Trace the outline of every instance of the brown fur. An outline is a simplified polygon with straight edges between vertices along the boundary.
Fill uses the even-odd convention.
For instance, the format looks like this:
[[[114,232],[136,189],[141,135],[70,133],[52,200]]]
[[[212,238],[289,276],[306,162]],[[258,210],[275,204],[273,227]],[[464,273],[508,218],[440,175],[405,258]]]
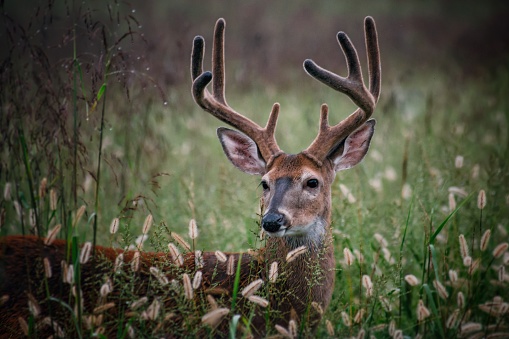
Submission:
[[[8,300],[0,306],[0,338],[12,338],[23,337],[18,318],[22,318],[28,322],[29,316],[28,300],[30,293],[40,305],[41,313],[35,320],[36,324],[48,315],[69,335],[76,334],[70,312],[57,302],[49,300],[48,295],[73,305],[73,300],[68,300],[71,293],[69,284],[63,282],[62,277],[61,261],[66,259],[67,243],[59,239],[50,245],[44,245],[43,239],[33,236],[9,236],[0,238],[0,296],[9,296]],[[240,289],[260,277],[267,283],[268,268],[274,259],[280,263],[279,279],[276,288],[282,294],[272,296],[270,307],[279,311],[279,319],[274,324],[287,325],[292,309],[300,316],[305,314],[310,301],[318,301],[324,309],[330,300],[331,288],[323,289],[332,283],[334,275],[332,270],[325,270],[325,280],[321,286],[315,286],[311,289],[300,279],[294,279],[310,272],[311,262],[316,261],[320,250],[313,250],[311,255],[302,255],[290,264],[286,264],[284,260],[286,253],[281,243],[282,239],[271,239],[260,257],[255,257],[246,253],[242,253],[241,278]],[[106,337],[116,337],[119,313],[124,311],[124,316],[129,310],[125,302],[134,300],[121,295],[123,286],[114,280],[113,264],[119,254],[124,253],[124,272],[129,272],[134,252],[97,246],[95,257],[81,267],[81,278],[80,283],[83,294],[83,315],[90,315],[97,306],[114,301],[116,306],[104,313],[103,325]],[[166,313],[174,312],[176,315],[171,322],[162,327],[158,333],[173,337],[175,327],[183,323],[175,303],[170,297],[177,297],[149,282],[154,280],[149,271],[150,266],[156,266],[163,270],[169,279],[179,279],[180,271],[165,253],[142,253],[141,258],[140,271],[135,275],[137,279],[129,282],[136,283],[136,297],[149,296],[149,304],[153,296],[161,295],[167,298],[164,302]],[[214,253],[207,252],[203,254],[204,264],[202,285],[195,295],[196,301],[209,293],[218,299],[221,305],[229,308],[234,276],[226,275],[226,263],[218,262]],[[257,336],[264,336],[265,330],[264,309],[258,308],[259,313],[252,319],[252,332]],[[102,301],[98,292],[106,277],[111,277],[114,281],[113,293]],[[236,312],[248,317],[253,305],[240,297]],[[186,253],[184,271],[195,273],[194,253]],[[49,326],[38,326],[37,331],[38,337],[46,337],[55,333]],[[43,258],[48,258],[52,268],[52,278],[46,279],[44,273]],[[312,309],[308,314],[308,322],[316,327],[319,315]],[[321,264],[333,262],[332,252],[329,248],[322,256]],[[226,334],[228,324],[226,318],[217,329],[218,333]],[[238,263],[239,253],[234,253],[235,262]],[[169,284],[163,288],[169,289]]]

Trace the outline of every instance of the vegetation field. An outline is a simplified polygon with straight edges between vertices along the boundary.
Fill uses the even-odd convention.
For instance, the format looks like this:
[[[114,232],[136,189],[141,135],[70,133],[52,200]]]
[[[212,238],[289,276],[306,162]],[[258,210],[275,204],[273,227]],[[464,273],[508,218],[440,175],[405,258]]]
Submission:
[[[506,50],[497,49],[494,37],[486,38],[486,45],[464,46],[483,40],[471,33],[482,24],[497,20],[502,5],[451,1],[448,7],[435,0],[426,5],[390,1],[393,11],[374,2],[371,7],[320,2],[314,7],[301,0],[286,7],[268,2],[218,5],[179,1],[164,5],[93,1],[56,3],[32,1],[23,11],[8,0],[0,3],[0,57],[0,235],[33,234],[44,237],[61,224],[57,238],[106,246],[167,252],[177,233],[196,250],[232,252],[260,247],[259,178],[241,173],[226,160],[216,136],[216,128],[223,125],[193,103],[188,63],[193,35],[204,35],[207,45],[205,60],[209,66],[212,29],[217,17],[226,18],[226,96],[231,107],[263,125],[274,102],[282,104],[276,137],[283,151],[296,154],[307,147],[317,134],[320,104],[329,104],[331,122],[339,122],[356,108],[348,99],[308,77],[302,69],[302,60],[310,58],[342,75],[347,75],[343,59],[334,34],[341,29],[351,36],[365,66],[362,17],[370,14],[377,20],[382,58],[382,96],[373,117],[378,121],[369,153],[359,166],[338,174],[332,190],[334,247],[337,264],[333,299],[314,335],[318,337],[427,338],[452,337],[477,338],[508,338],[509,332],[509,65]],[[156,337],[156,323],[148,325],[120,320],[119,336]],[[175,332],[191,338],[207,325],[201,322],[205,308],[188,308],[191,326]],[[81,337],[101,336],[100,326],[79,321]],[[226,316],[233,331],[247,320],[236,320],[234,308]],[[311,335],[303,325],[297,333],[284,333],[272,327],[270,335]],[[435,26],[444,23],[444,33],[434,40],[426,37]],[[36,316],[26,322],[29,335],[37,334]],[[189,223],[194,220],[200,234],[192,240],[189,235]],[[151,214],[153,225],[144,235],[144,222]],[[119,231],[111,233],[112,223],[119,222]],[[364,276],[369,276],[373,286],[367,286]]]

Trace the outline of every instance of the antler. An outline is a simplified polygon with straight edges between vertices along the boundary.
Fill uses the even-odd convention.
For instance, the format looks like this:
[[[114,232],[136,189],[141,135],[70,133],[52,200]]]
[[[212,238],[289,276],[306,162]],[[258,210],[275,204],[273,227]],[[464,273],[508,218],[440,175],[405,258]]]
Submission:
[[[369,92],[364,84],[360,62],[355,48],[347,35],[343,32],[337,33],[337,39],[347,60],[348,74],[346,78],[333,73],[318,66],[310,59],[305,60],[304,67],[308,74],[319,81],[338,91],[347,95],[359,108],[344,120],[334,126],[330,126],[328,122],[328,109],[326,104],[322,105],[320,121],[319,134],[312,143],[304,152],[309,156],[320,162],[331,152],[349,135],[365,123],[371,116],[374,110],[380,94],[381,80],[381,68],[377,34],[374,19],[368,16],[365,20],[365,36],[369,70]]]
[[[193,81],[192,92],[195,102],[206,111],[210,113],[215,117],[244,133],[256,143],[261,155],[268,165],[273,158],[283,153],[278,146],[274,136],[279,110],[279,104],[275,103],[272,108],[267,124],[264,128],[235,111],[226,103],[225,96],[224,38],[225,23],[224,19],[219,19],[216,23],[214,34],[212,58],[212,66],[213,72],[207,71],[203,73],[204,39],[200,35],[194,38],[191,62],[191,73]],[[212,95],[206,88],[212,79]]]

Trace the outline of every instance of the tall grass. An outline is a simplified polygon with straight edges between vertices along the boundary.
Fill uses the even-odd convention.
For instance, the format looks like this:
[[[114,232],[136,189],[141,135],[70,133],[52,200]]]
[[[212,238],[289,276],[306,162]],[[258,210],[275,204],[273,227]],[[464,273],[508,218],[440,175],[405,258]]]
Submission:
[[[68,262],[74,264],[75,282],[80,282],[80,243],[88,241],[114,247],[167,252],[172,232],[186,235],[189,219],[196,219],[201,235],[192,241],[192,250],[242,250],[259,247],[257,178],[246,178],[225,161],[213,131],[218,123],[194,106],[185,85],[170,87],[167,100],[142,69],[147,67],[136,48],[145,45],[139,23],[129,5],[112,2],[96,11],[83,4],[40,6],[27,21],[11,17],[3,4],[0,18],[9,51],[1,61],[0,126],[1,134],[0,181],[4,193],[0,201],[0,234],[36,234],[44,236],[62,224],[58,236],[69,241]],[[333,188],[333,216],[334,244],[338,263],[333,299],[318,329],[317,336],[400,337],[502,337],[509,332],[507,253],[505,246],[509,229],[509,171],[506,156],[509,151],[509,108],[507,96],[509,69],[503,68],[495,74],[486,74],[480,79],[420,73],[383,85],[383,97],[376,113],[377,129],[369,155],[359,167],[339,174]],[[318,86],[300,88],[267,88],[262,81],[254,83],[249,93],[229,87],[232,105],[257,121],[264,121],[273,101],[281,102],[281,122],[276,136],[283,148],[296,153],[315,137],[320,102],[327,101],[337,121],[353,108],[345,99]],[[199,302],[189,301],[182,287],[170,283],[162,289],[155,273],[148,286],[158,296],[145,301],[136,290],[136,274],[120,270],[112,282],[131,307],[117,314],[118,337],[152,335],[172,318],[170,310],[160,310],[162,299],[173,298],[187,319],[174,325],[175,334],[216,334],[202,319],[212,302],[201,295]],[[99,314],[81,314],[79,307],[73,322],[77,337],[100,332]],[[236,317],[238,282],[231,305],[218,305],[226,308],[232,336],[251,319]],[[296,324],[296,329],[278,329],[271,323],[271,334],[308,334],[307,323]],[[154,216],[154,225],[148,232],[142,232],[143,221],[149,213]],[[264,298],[281,292],[268,285],[261,290]],[[99,265],[105,271],[116,271],[114,265],[105,261]],[[110,282],[101,276],[97,287],[107,290]],[[110,222],[118,217],[118,232],[109,232]],[[27,319],[30,333],[36,334],[35,319]],[[466,240],[468,255],[462,250],[460,236]],[[347,247],[356,259],[343,258]],[[80,293],[68,297],[78,305]],[[125,313],[137,311],[137,317],[127,317]],[[477,204],[482,190],[485,202]]]

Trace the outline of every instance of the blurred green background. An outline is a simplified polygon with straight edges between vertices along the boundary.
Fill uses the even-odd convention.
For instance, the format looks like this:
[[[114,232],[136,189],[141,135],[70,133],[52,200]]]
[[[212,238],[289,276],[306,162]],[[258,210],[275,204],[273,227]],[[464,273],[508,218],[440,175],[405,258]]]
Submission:
[[[100,243],[108,244],[108,226],[111,218],[121,215],[131,233],[138,232],[146,213],[153,212],[157,223],[165,222],[173,230],[186,233],[187,221],[193,217],[210,237],[202,246],[208,250],[219,246],[237,250],[249,246],[250,229],[255,233],[258,208],[258,178],[251,178],[233,168],[222,154],[215,132],[216,127],[224,125],[196,107],[190,94],[189,61],[193,36],[204,35],[207,45],[204,68],[209,69],[211,38],[215,21],[220,17],[227,19],[226,48],[227,97],[231,106],[261,124],[265,122],[273,102],[282,103],[277,135],[281,148],[294,154],[308,146],[316,134],[320,104],[327,102],[331,108],[331,121],[338,121],[355,109],[348,99],[311,79],[302,69],[302,60],[309,58],[340,75],[346,75],[346,65],[334,35],[341,29],[353,40],[364,66],[363,18],[368,14],[375,18],[379,34],[383,73],[382,94],[375,116],[379,120],[373,148],[379,163],[368,159],[359,169],[340,175],[340,181],[353,186],[365,195],[368,180],[378,178],[388,165],[398,172],[397,185],[386,184],[397,197],[404,182],[425,180],[416,167],[425,160],[430,168],[450,166],[456,154],[464,154],[469,164],[489,163],[507,153],[507,73],[509,24],[505,17],[509,4],[501,1],[391,1],[231,1],[86,2],[1,1],[3,29],[0,33],[2,69],[2,160],[0,176],[2,182],[18,182],[19,194],[28,195],[18,137],[18,127],[23,125],[34,170],[33,179],[36,184],[45,177],[72,203],[64,214],[84,204],[87,217],[98,215]],[[72,136],[73,116],[76,116],[79,137],[76,196],[62,187],[72,177],[56,164],[66,164],[65,157],[73,154]],[[95,211],[98,152],[102,137],[102,181],[99,185],[99,202]],[[382,195],[370,202],[372,206],[396,199]],[[476,142],[488,138],[486,147],[497,152],[490,154]],[[91,220],[80,235],[85,239],[90,237]],[[444,201],[448,182],[441,184],[439,193]],[[423,142],[431,148],[429,159],[424,159]],[[73,73],[73,54],[81,67],[78,73]],[[19,227],[13,224],[4,233],[19,233]],[[391,219],[381,206],[378,213],[386,220]],[[99,99],[102,84],[107,84],[107,93]],[[101,133],[101,104],[104,108],[104,128]],[[483,167],[486,181],[493,174]],[[132,210],[142,208],[143,213],[131,215]],[[15,212],[5,209],[8,216]]]

